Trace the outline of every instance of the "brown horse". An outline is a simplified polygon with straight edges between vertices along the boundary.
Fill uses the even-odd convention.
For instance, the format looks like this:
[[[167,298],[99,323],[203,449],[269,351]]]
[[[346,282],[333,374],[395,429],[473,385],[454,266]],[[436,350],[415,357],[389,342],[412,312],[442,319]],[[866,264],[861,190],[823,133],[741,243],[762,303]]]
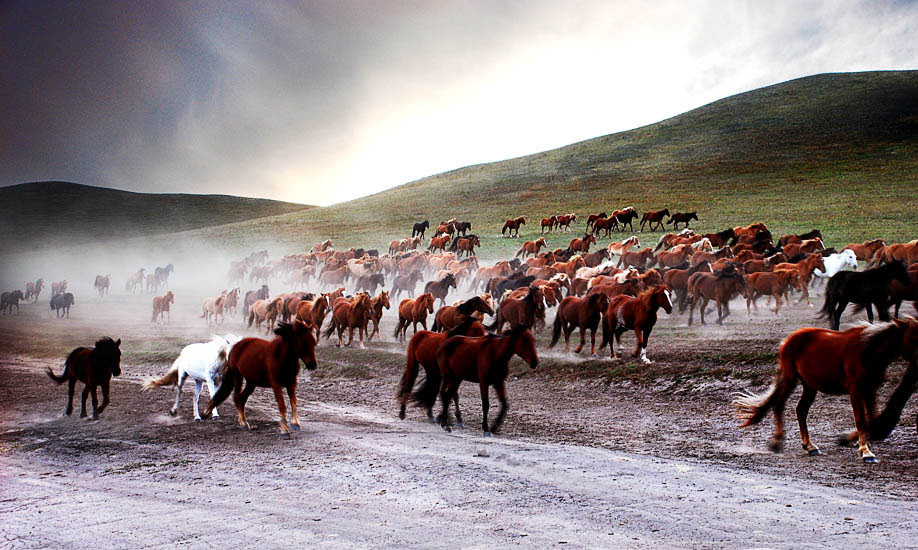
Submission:
[[[819,254],[814,253],[798,263],[779,263],[772,266],[772,270],[790,269],[797,270],[800,274],[800,278],[803,283],[802,295],[798,303],[806,299],[808,305],[811,305],[808,289],[809,283],[812,282],[814,270],[819,269],[825,273],[825,266],[823,257]]]
[[[605,236],[611,238],[611,233],[618,228],[618,220],[614,217],[607,218],[603,218],[595,220],[592,226],[592,234],[595,235],[599,232],[601,237],[604,230],[605,232]]]
[[[673,224],[673,229],[678,231],[678,226],[681,222],[685,224],[685,228],[689,228],[689,222],[693,219],[697,221],[698,219],[697,212],[690,212],[688,213],[674,213],[671,217],[667,224]]]
[[[12,307],[15,306],[18,314],[20,310],[19,301],[24,299],[24,293],[20,290],[16,290],[11,292],[3,292],[0,296],[0,312],[7,312],[12,315]]]
[[[704,316],[705,310],[710,300],[716,300],[718,316],[717,323],[722,325],[725,318],[730,315],[729,306],[729,301],[738,294],[745,294],[746,290],[745,277],[732,267],[711,273],[699,272],[692,275],[689,279],[688,284],[692,297],[688,325],[691,326],[696,303],[700,301],[701,305],[700,313],[701,317],[701,323],[705,325]]]
[[[207,298],[203,301],[202,306],[203,312],[201,318],[205,318],[208,325],[210,325],[212,316],[215,324],[217,324],[225,320],[225,316],[224,311],[227,292],[223,291],[220,296],[213,298]],[[222,320],[218,319],[218,316],[223,318]]]
[[[704,254],[699,252],[695,252],[691,245],[687,244],[683,244],[676,247],[669,251],[661,251],[656,254],[656,262],[663,268],[678,268],[684,266],[694,254]]]
[[[441,376],[436,354],[438,348],[448,337],[457,335],[468,336],[485,336],[486,332],[482,324],[468,317],[465,322],[455,327],[448,333],[422,330],[414,334],[408,344],[406,352],[406,369],[401,381],[399,392],[396,398],[400,405],[399,418],[404,420],[407,404],[409,400],[426,409],[428,421],[432,423],[435,421],[432,412],[441,384]],[[419,389],[412,391],[419,372],[419,366],[423,367],[425,372],[425,380]],[[458,402],[458,393],[453,397],[456,408],[456,419],[458,427],[464,427]]]
[[[508,219],[505,223],[502,228],[502,237],[509,228],[509,236],[514,237],[519,237],[519,230],[520,226],[526,224],[525,217],[521,216],[514,219]]]
[[[425,293],[429,293],[433,295],[435,299],[439,299],[441,302],[441,306],[446,306],[446,301],[445,299],[448,294],[450,288],[457,288],[457,282],[455,276],[451,273],[447,273],[443,278],[437,281],[432,281],[425,284],[424,291]]]
[[[842,251],[850,249],[855,253],[857,259],[865,262],[870,261],[879,249],[885,247],[885,241],[882,239],[867,240],[863,243],[852,243],[843,247]]]
[[[111,377],[121,375],[120,361],[121,355],[120,346],[121,340],[114,341],[107,337],[96,341],[94,348],[78,347],[69,354],[65,362],[65,371],[59,376],[55,375],[49,366],[46,373],[57,385],[68,381],[68,403],[64,413],[68,416],[72,414],[74,393],[76,382],[80,380],[85,386],[82,394],[80,418],[86,417],[86,399],[91,393],[92,413],[92,420],[98,420],[98,416],[102,413],[109,403],[109,390]],[[96,389],[101,386],[102,396],[102,403],[99,407]]]
[[[389,291],[381,291],[378,295],[372,298],[371,303],[372,314],[370,319],[373,321],[374,325],[373,331],[368,331],[366,326],[364,330],[367,334],[367,339],[371,341],[374,335],[379,335],[379,326],[383,313],[383,309],[390,309]]]
[[[436,354],[442,380],[440,392],[443,409],[439,417],[440,424],[447,432],[451,431],[448,415],[449,404],[456,397],[461,381],[478,382],[482,401],[482,429],[485,437],[497,432],[507,411],[508,404],[505,381],[509,373],[508,364],[513,355],[518,355],[534,369],[538,363],[538,357],[533,336],[526,328],[521,326],[502,336],[490,335],[477,337],[461,336],[450,336],[438,348]],[[489,398],[488,393],[490,385],[494,387],[500,402],[499,411],[489,429],[488,422]]]
[[[551,233],[558,220],[557,216],[553,215],[548,218],[542,218],[540,223],[541,225],[540,233],[544,233],[547,226],[549,234]]]
[[[373,310],[370,296],[365,293],[358,293],[352,299],[342,298],[335,301],[332,310],[332,316],[324,335],[327,340],[336,330],[338,339],[336,346],[342,347],[344,330],[348,329],[349,337],[345,347],[351,346],[355,327],[358,331],[360,348],[365,349],[363,338],[369,321],[373,316]]]
[[[624,251],[621,256],[617,265],[617,267],[628,266],[639,268],[652,267],[657,260],[649,246],[637,252]]]
[[[109,291],[111,279],[111,275],[97,275],[94,282],[94,288],[99,292],[100,298],[102,297]]]
[[[432,237],[427,250],[432,251],[437,250],[444,251],[450,242],[450,235],[446,234],[447,235]]]
[[[790,288],[792,287],[802,291],[804,286],[797,270],[782,269],[769,272],[757,272],[746,275],[747,293],[746,292],[747,313],[751,315],[750,304],[758,310],[756,302],[757,298],[763,295],[775,297],[775,315],[779,314],[782,296],[786,298]]]
[[[31,297],[33,303],[37,303],[38,298],[44,285],[43,278],[38,278],[34,283],[29,281],[26,285],[26,289],[24,297],[24,300],[28,301]]]
[[[629,206],[621,210],[617,210],[612,213],[611,218],[615,219],[621,227],[622,231],[624,231],[625,224],[629,226],[630,231],[634,231],[632,221],[638,217],[636,210],[633,207]]]
[[[171,290],[162,296],[154,297],[152,301],[153,308],[152,319],[153,323],[157,321],[157,316],[162,322],[165,313],[169,322],[171,322],[171,316],[170,307],[174,302],[174,295]]]
[[[769,447],[776,452],[781,449],[784,437],[783,414],[785,404],[799,381],[804,389],[796,410],[803,448],[810,455],[820,455],[819,448],[811,441],[806,421],[809,410],[818,392],[830,395],[849,395],[853,410],[856,430],[847,436],[844,441],[858,440],[858,456],[866,463],[876,463],[877,459],[867,446],[867,438],[885,438],[898,421],[901,408],[895,411],[894,399],[903,392],[910,396],[917,375],[916,354],[918,350],[918,322],[913,318],[868,326],[858,326],[842,332],[818,328],[804,328],[797,330],[785,339],[778,352],[779,369],[772,387],[763,395],[744,394],[733,401],[745,428],[761,421],[770,409],[774,411],[775,429]],[[880,418],[875,415],[876,394],[885,377],[886,368],[898,356],[910,361],[908,370]]]
[[[606,219],[607,217],[606,212],[602,212],[598,214],[592,214],[588,215],[586,226],[586,231],[588,231],[594,226],[596,221],[600,219]]]
[[[664,221],[665,217],[670,215],[668,208],[656,211],[647,211],[642,217],[640,225],[640,231],[643,232],[645,223],[649,223],[649,231],[655,231],[654,226],[656,225],[658,230],[662,230],[664,227]]]
[[[53,295],[65,293],[67,289],[67,284],[68,286],[67,280],[63,280],[58,282],[52,282],[51,286],[52,294]]]
[[[328,294],[323,294],[310,301],[302,301],[298,304],[295,318],[310,325],[315,329],[315,338],[317,342],[320,337],[320,332],[326,315],[330,308],[331,301]]]
[[[557,216],[556,229],[562,230],[571,231],[571,223],[575,222],[577,218],[575,213],[569,213],[571,214]]]
[[[642,363],[651,364],[646,352],[650,334],[657,320],[658,310],[662,307],[667,314],[672,314],[673,306],[668,287],[664,285],[659,285],[642,292],[636,297],[624,295],[617,296],[611,300],[605,312],[605,320],[603,330],[603,338],[600,349],[608,343],[610,347],[611,358],[616,359],[612,338],[613,334],[619,350],[619,356],[622,356],[621,336],[625,331],[630,329],[635,331],[636,339],[636,346],[632,353],[632,358],[640,356]]]
[[[476,255],[475,250],[475,246],[481,246],[481,242],[477,235],[468,235],[470,236],[458,238],[455,242],[455,246],[458,251],[456,256],[461,257],[464,252],[467,257]]]
[[[248,327],[251,327],[254,321],[257,330],[260,330],[261,323],[264,321],[266,325],[266,334],[268,334],[273,330],[275,322],[280,315],[283,304],[283,300],[280,296],[276,298],[256,301],[250,308],[249,312]]]
[[[534,241],[525,241],[518,252],[516,253],[514,257],[526,258],[526,254],[530,254],[536,256],[542,247],[548,247],[544,237],[541,237]]]
[[[570,353],[569,338],[575,327],[579,329],[580,342],[574,352],[579,354],[585,344],[585,331],[589,329],[591,347],[590,356],[594,358],[599,357],[595,352],[595,341],[596,331],[602,318],[602,314],[609,303],[609,299],[605,294],[596,293],[583,298],[572,296],[565,297],[560,304],[554,321],[552,339],[549,348],[553,348],[557,343],[563,330],[566,352]]]
[[[482,267],[478,269],[470,284],[470,289],[477,292],[480,285],[486,285],[492,278],[508,276],[513,272],[513,269],[508,261],[501,261],[490,267]]]
[[[570,280],[575,277],[577,270],[586,266],[582,256],[578,255],[574,255],[571,259],[566,262],[557,262],[550,267],[557,273],[563,273],[567,275]]]
[[[523,298],[506,297],[501,301],[495,317],[495,321],[487,329],[493,332],[500,332],[506,322],[513,328],[522,327],[529,328],[533,327],[538,317],[544,314],[544,296],[542,290],[535,286],[530,286],[528,294]]]
[[[712,272],[710,265],[707,261],[703,261],[688,269],[672,269],[663,274],[663,282],[675,293],[679,307],[679,312],[683,313],[687,305],[688,289],[688,281],[691,275],[696,272]]]
[[[330,286],[333,287],[346,283],[350,275],[350,269],[345,265],[337,269],[324,271],[318,278],[319,286],[325,288]]]
[[[414,299],[406,299],[401,302],[398,309],[399,318],[397,326],[394,333],[395,337],[402,341],[406,339],[408,325],[412,324],[415,333],[417,333],[417,324],[420,323],[425,331],[427,328],[426,321],[428,313],[434,313],[434,296],[429,293],[425,293]]]
[[[314,244],[312,248],[312,252],[323,252],[334,246],[331,240],[328,239],[322,242]]]
[[[628,251],[635,246],[639,246],[639,241],[637,236],[633,236],[618,242],[620,241],[615,241],[609,244],[607,248],[610,255],[617,255],[621,256],[624,252]]]
[[[464,323],[468,318],[472,318],[475,313],[493,315],[494,313],[492,308],[482,296],[474,296],[457,305],[449,306],[444,306],[437,310],[432,328],[433,332],[446,332]]]
[[[257,338],[244,338],[233,346],[222,371],[222,381],[215,394],[206,406],[202,416],[206,418],[233,392],[238,415],[238,424],[244,430],[252,429],[245,415],[244,407],[249,397],[256,387],[271,387],[277,403],[282,437],[289,438],[289,430],[286,419],[286,408],[282,391],[286,389],[290,401],[292,429],[299,430],[300,424],[297,412],[297,381],[301,360],[309,371],[317,367],[315,355],[316,340],[313,336],[312,327],[300,321],[291,324],[283,323],[274,329],[275,339],[268,341]]]
[[[813,239],[804,240],[798,243],[789,243],[783,246],[783,252],[787,257],[792,258],[804,253],[812,253],[826,248],[821,238],[815,238]]]
[[[596,242],[596,239],[594,235],[585,233],[583,237],[572,239],[569,244],[569,248],[576,253],[585,253],[589,252],[590,245]]]

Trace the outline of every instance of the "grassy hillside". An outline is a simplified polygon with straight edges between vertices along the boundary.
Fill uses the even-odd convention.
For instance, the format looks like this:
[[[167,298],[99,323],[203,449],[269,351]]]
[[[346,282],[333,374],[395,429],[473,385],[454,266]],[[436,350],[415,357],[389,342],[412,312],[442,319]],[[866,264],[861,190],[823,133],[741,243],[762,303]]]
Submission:
[[[219,195],[161,194],[136,193],[64,182],[36,182],[0,188],[0,202],[3,206],[3,214],[0,218],[0,251],[19,251],[39,249],[50,246],[73,245],[87,242],[155,235],[225,224],[291,212],[301,212],[310,206],[262,199],[256,199]]]
[[[488,250],[506,252],[519,244],[498,236],[503,219],[524,214],[530,220],[522,235],[530,237],[538,233],[538,217],[571,211],[580,215],[632,205],[640,211],[662,208],[699,212],[701,230],[714,230],[759,220],[785,233],[821,227],[831,244],[882,236],[892,241],[915,238],[918,214],[918,71],[816,75],[732,96],[656,124],[510,160],[467,167],[415,181],[369,197],[338,205],[198,231],[201,236],[234,245],[250,239],[278,250],[295,250],[330,236],[340,245],[385,246],[391,239],[407,236],[413,222],[427,218],[434,222],[452,216],[470,220]],[[550,238],[552,244],[566,243],[570,236]]]

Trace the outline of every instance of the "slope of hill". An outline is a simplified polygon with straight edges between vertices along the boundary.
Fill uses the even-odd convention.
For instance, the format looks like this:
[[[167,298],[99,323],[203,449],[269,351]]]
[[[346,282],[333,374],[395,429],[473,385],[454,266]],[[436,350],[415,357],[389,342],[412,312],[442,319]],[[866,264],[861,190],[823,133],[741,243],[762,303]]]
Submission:
[[[168,233],[236,222],[280,214],[302,211],[311,206],[261,199],[255,199],[221,195],[167,194],[137,193],[65,182],[35,182],[0,188],[0,199],[4,212],[0,220],[0,250],[10,251],[39,249],[48,246],[57,246]]]
[[[633,205],[641,212],[648,209],[698,210],[703,230],[713,230],[758,220],[787,232],[822,228],[832,243],[881,236],[893,240],[913,239],[918,221],[915,198],[918,187],[918,71],[820,74],[735,95],[652,125],[506,161],[471,166],[436,175],[354,201],[258,221],[202,230],[200,235],[219,240],[237,240],[239,233],[283,249],[300,249],[305,242],[332,237],[342,245],[386,246],[390,239],[407,236],[413,222],[429,218],[432,223],[451,216],[470,220],[486,246],[509,249],[519,245],[498,237],[503,219],[523,215],[531,218],[523,233],[538,233],[538,217],[565,212],[587,213]],[[553,246],[571,237],[550,239]]]

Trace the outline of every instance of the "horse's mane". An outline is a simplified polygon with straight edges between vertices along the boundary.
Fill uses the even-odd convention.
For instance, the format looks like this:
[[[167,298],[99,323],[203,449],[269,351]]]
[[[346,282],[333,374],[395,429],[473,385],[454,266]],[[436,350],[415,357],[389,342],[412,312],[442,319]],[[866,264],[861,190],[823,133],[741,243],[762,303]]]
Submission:
[[[594,307],[599,300],[605,295],[597,292],[588,296],[586,299],[590,307]]]
[[[478,320],[473,317],[465,317],[462,322],[458,324],[452,329],[447,332],[447,337],[457,336],[461,336],[465,335],[470,326]]]
[[[706,260],[702,260],[696,265],[689,268],[687,274],[690,275],[694,273],[698,272],[705,267],[710,268],[710,263]]]
[[[293,338],[295,334],[293,324],[285,322],[279,322],[273,331],[275,335],[280,337],[285,340]]]
[[[116,343],[112,338],[108,337],[103,337],[95,342],[95,348],[105,348],[107,347],[112,348],[117,347]]]
[[[460,305],[456,306],[456,312],[463,315],[470,315],[472,312],[477,311],[477,307],[485,304],[484,300],[479,296],[474,296],[467,300]]]

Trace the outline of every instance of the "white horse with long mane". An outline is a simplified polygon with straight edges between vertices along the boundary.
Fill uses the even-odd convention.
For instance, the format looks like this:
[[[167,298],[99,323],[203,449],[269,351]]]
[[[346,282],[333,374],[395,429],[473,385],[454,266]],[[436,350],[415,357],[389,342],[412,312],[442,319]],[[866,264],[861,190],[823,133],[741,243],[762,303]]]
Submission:
[[[856,271],[858,267],[858,260],[853,250],[848,249],[838,253],[832,254],[822,259],[826,268],[825,272],[816,268],[813,273],[817,278],[830,278],[837,273],[846,267],[850,266]],[[818,280],[814,278],[813,283]]]
[[[172,385],[176,386],[175,402],[169,413],[173,416],[177,414],[182,385],[189,376],[194,380],[195,386],[193,405],[195,421],[201,421],[198,403],[203,384],[207,384],[211,399],[219,383],[220,371],[229,355],[231,348],[242,338],[231,334],[221,336],[214,335],[209,342],[191,344],[183,348],[179,356],[174,362],[168,373],[158,379],[150,378],[141,386],[144,391],[157,387]],[[215,407],[212,415],[215,420],[219,415]]]

